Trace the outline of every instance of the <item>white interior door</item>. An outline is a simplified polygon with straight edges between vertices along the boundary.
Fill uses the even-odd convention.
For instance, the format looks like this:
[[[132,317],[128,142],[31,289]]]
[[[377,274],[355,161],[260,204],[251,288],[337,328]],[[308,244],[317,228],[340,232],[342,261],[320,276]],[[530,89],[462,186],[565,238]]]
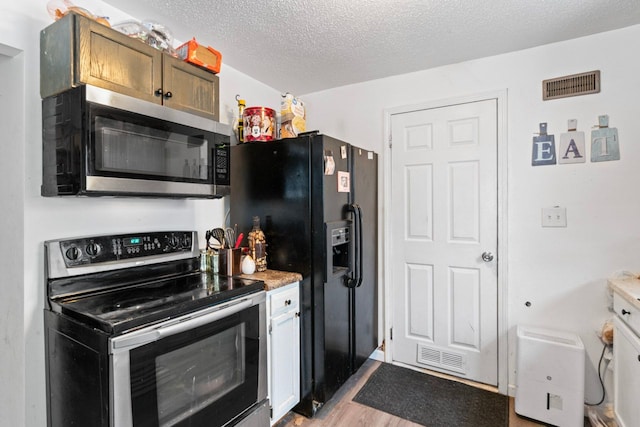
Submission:
[[[391,115],[391,206],[390,221],[391,239],[392,350],[393,360],[415,366],[444,372],[491,385],[498,384],[498,368],[497,203],[497,99],[480,101]]]

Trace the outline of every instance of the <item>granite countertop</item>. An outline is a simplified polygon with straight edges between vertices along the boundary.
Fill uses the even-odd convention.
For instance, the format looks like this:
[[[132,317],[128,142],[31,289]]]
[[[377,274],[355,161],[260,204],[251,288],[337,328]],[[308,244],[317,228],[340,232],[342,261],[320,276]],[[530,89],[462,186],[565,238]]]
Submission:
[[[302,280],[302,276],[300,273],[288,272],[269,269],[263,272],[256,272],[252,274],[242,274],[240,277],[248,279],[259,280],[263,281],[265,284],[265,290],[270,291],[287,285]]]
[[[608,279],[608,285],[611,290],[619,295],[640,311],[640,279],[638,275],[612,279]]]

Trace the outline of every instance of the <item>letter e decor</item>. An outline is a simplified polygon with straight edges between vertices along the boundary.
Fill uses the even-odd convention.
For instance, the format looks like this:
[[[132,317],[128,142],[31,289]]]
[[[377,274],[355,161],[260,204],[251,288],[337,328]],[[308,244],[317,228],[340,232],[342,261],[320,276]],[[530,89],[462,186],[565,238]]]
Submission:
[[[533,137],[532,166],[548,165],[552,165],[556,164],[556,155],[554,135],[547,135],[547,123],[540,123],[539,126],[540,131],[538,136]]]

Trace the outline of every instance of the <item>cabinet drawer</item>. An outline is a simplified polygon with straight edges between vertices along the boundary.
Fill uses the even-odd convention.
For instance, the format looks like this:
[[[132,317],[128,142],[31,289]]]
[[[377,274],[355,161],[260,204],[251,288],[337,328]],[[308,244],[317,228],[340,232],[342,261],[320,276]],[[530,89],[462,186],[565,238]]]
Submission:
[[[298,284],[297,283],[292,288],[287,287],[280,290],[273,291],[270,300],[270,308],[271,316],[274,317],[282,313],[292,310],[298,310],[299,300]]]
[[[640,311],[633,305],[617,293],[614,292],[614,310],[617,316],[627,324],[636,334],[640,335]]]

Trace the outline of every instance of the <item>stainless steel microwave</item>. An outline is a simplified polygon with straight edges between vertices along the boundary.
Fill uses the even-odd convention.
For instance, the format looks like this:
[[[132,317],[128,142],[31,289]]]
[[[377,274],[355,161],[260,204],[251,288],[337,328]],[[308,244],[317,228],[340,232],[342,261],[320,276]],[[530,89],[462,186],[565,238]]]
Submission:
[[[83,85],[42,100],[43,156],[43,180],[41,191],[42,196],[139,196],[185,198],[216,198],[230,194],[230,145],[231,127],[209,119],[89,85]]]

